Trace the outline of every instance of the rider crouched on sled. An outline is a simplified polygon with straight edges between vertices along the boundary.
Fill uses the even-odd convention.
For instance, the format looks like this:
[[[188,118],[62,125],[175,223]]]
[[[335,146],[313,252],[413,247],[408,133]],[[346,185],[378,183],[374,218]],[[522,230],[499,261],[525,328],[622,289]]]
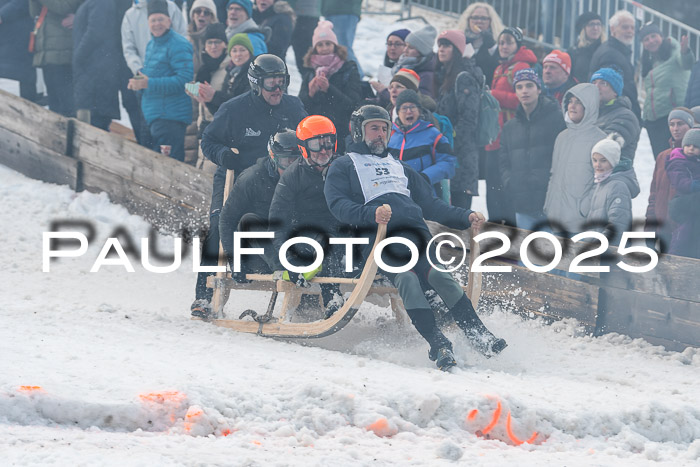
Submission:
[[[268,260],[274,261],[272,267],[279,279],[290,280],[300,286],[309,287],[308,281],[316,275],[335,277],[343,276],[343,246],[329,244],[329,238],[349,236],[343,233],[345,226],[332,215],[324,198],[324,184],[328,168],[335,157],[335,152],[337,148],[336,129],[331,120],[324,116],[312,115],[302,120],[297,127],[296,136],[302,157],[293,162],[283,173],[276,187],[269,211],[269,230],[275,233],[272,243],[275,255],[267,255]],[[308,237],[318,242],[325,251],[322,266],[308,273],[296,273],[285,271],[278,258],[278,253],[285,241],[295,237]],[[320,284],[321,293],[326,319],[342,307],[344,301],[338,284]],[[295,266],[306,266],[315,260],[315,250],[306,243],[299,243],[288,249],[287,260]]]
[[[423,218],[431,220],[452,228],[467,229],[472,225],[477,232],[485,220],[481,213],[452,206],[437,198],[427,180],[407,165],[393,158],[387,148],[391,123],[389,114],[384,108],[367,104],[352,113],[350,127],[353,143],[348,146],[347,154],[335,160],[328,170],[324,188],[325,197],[332,214],[341,222],[355,226],[364,231],[376,231],[377,224],[387,224],[387,237],[402,237],[414,243],[418,249],[419,257],[417,264],[408,272],[396,273],[381,270],[395,285],[414,326],[430,345],[429,358],[436,361],[438,368],[445,370],[456,365],[451,344],[437,326],[434,312],[424,293],[431,289],[436,291],[449,309],[449,313],[477,350],[487,356],[498,354],[507,346],[505,340],[495,337],[481,321],[459,283],[448,273],[432,268],[426,256],[426,248],[432,236]],[[411,256],[407,247],[394,243],[385,248],[382,258],[388,266],[397,267],[406,265]],[[429,254],[433,264],[438,264],[433,242]],[[383,208],[387,203],[392,209]]]

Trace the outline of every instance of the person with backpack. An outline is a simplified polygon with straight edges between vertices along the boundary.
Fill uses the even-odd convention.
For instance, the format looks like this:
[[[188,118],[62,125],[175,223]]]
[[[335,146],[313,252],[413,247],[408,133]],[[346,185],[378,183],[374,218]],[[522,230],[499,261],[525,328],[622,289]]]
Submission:
[[[474,59],[463,57],[466,46],[466,39],[463,32],[456,30],[447,30],[442,32],[438,38],[438,64],[436,75],[437,114],[448,116],[455,130],[454,147],[458,165],[455,176],[451,182],[451,194],[452,204],[466,209],[470,208],[473,196],[478,196],[478,162],[477,133],[481,90],[484,79],[481,71],[475,64]]]
[[[499,119],[499,125],[501,129],[507,121],[514,117],[519,104],[518,99],[513,89],[513,80],[515,73],[523,69],[532,68],[538,62],[534,53],[523,45],[523,33],[518,27],[506,27],[498,37],[498,53],[500,63],[495,71],[491,87],[491,93],[498,101],[500,106]],[[485,147],[486,152],[485,163],[487,192],[486,197],[489,222],[515,224],[513,206],[509,199],[504,195],[498,153],[501,142],[497,139]]]
[[[328,21],[321,21],[314,32],[312,46],[304,58],[304,65],[307,70],[304,74],[299,96],[309,114],[326,116],[332,120],[337,130],[337,136],[340,152],[345,149],[345,139],[349,133],[349,123],[350,115],[360,100],[361,92],[361,81],[356,62],[348,59],[347,49],[339,44],[333,29],[333,24]]]
[[[543,210],[547,187],[549,182],[554,144],[558,134],[567,128],[557,102],[542,93],[542,81],[533,69],[528,68],[515,73],[513,80],[515,92],[520,103],[516,111],[516,115],[504,125],[501,136],[499,158],[505,194],[513,203],[517,228],[532,230],[544,226],[546,219]]]
[[[395,159],[402,161],[425,177],[428,182],[432,185],[439,197],[445,200],[446,193],[442,193],[441,180],[453,178],[455,171],[455,158],[452,154],[452,148],[447,137],[444,136],[436,126],[422,119],[421,114],[422,109],[420,96],[414,90],[406,90],[397,97],[397,108],[398,118],[394,120],[388,145],[389,151]]]

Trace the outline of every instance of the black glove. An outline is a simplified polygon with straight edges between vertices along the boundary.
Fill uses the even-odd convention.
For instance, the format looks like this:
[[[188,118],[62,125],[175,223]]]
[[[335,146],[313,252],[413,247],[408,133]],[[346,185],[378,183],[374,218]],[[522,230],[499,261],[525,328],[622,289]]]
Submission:
[[[230,170],[237,170],[239,163],[239,158],[238,154],[233,151],[233,149],[224,154],[224,156],[222,159],[222,166]]]

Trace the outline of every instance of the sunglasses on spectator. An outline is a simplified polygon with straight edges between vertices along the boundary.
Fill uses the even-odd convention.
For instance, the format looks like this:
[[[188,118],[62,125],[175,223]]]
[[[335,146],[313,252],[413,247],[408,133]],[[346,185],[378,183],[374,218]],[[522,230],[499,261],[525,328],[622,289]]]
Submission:
[[[490,17],[482,16],[470,16],[469,19],[473,21],[484,21],[482,22],[490,21]]]
[[[196,15],[212,16],[212,12],[207,9],[199,8],[194,10],[193,9],[193,14]]]
[[[386,46],[389,47],[405,47],[406,44],[404,42],[400,42],[396,41],[398,42],[386,42]]]
[[[262,85],[263,89],[269,92],[273,92],[279,90],[285,91],[287,87],[288,83],[286,77],[270,77],[264,79]]]
[[[309,150],[313,152],[319,152],[324,149],[327,150],[334,150],[336,146],[336,135],[322,135],[322,136],[310,139],[306,141],[306,145]]]

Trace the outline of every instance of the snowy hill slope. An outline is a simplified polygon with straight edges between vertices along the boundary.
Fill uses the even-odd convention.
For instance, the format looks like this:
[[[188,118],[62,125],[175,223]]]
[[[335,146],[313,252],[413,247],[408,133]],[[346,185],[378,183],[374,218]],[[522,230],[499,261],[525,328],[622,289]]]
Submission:
[[[134,261],[135,273],[127,273],[122,266],[105,266],[97,273],[88,272],[108,234],[121,224],[136,238],[147,237],[147,223],[108,201],[104,194],[74,193],[69,188],[36,182],[0,166],[0,194],[4,204],[0,219],[7,230],[0,248],[3,265],[0,279],[3,301],[0,313],[0,444],[4,464],[113,465],[359,465],[370,464],[433,465],[458,459],[468,464],[635,464],[659,460],[670,465],[690,465],[700,460],[700,409],[696,395],[700,384],[700,352],[693,348],[678,354],[615,334],[595,339],[579,335],[575,321],[550,326],[497,312],[485,317],[487,324],[511,344],[501,357],[487,360],[474,353],[463,338],[452,334],[460,367],[454,374],[440,373],[427,358],[427,346],[411,328],[399,329],[387,310],[366,303],[355,322],[335,336],[303,345],[240,334],[188,319],[194,281],[190,258],[184,258],[182,269],[170,274],[153,274]],[[84,257],[54,260],[49,273],[42,273],[41,237],[53,219],[96,219],[97,237]],[[251,292],[234,295],[237,307],[265,308],[266,294]],[[537,431],[533,445],[513,446],[511,439],[526,440]],[[474,434],[495,422],[488,439]],[[159,237],[161,247],[173,243],[171,238]],[[510,411],[512,437],[505,429]],[[493,417],[500,402],[501,417]]]

